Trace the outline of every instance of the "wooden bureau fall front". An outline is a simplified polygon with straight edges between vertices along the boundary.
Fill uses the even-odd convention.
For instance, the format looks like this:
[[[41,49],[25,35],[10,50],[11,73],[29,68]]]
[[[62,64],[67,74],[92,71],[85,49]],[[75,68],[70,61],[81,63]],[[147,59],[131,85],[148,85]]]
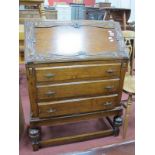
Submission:
[[[128,56],[121,31],[120,26],[117,22],[109,21],[32,21],[27,21],[25,24],[25,56],[28,85],[31,109],[29,135],[32,142],[33,150],[37,150],[41,147],[48,145],[54,145],[85,140],[111,135],[117,136],[119,133],[119,127],[122,123],[122,108],[120,104],[121,99],[124,76],[127,68]],[[50,126],[75,122],[92,119],[97,119],[99,118],[106,118],[111,126],[111,128],[107,130],[77,135],[45,140],[41,140],[41,126]],[[113,120],[109,119],[112,115]]]

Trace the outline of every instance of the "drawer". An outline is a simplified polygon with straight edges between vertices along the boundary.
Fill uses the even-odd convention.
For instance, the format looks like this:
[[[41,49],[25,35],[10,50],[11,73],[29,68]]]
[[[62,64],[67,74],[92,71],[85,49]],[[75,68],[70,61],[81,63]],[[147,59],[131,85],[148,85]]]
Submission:
[[[52,102],[48,102],[38,103],[39,109],[39,116],[40,118],[54,116],[66,115],[82,113],[91,112],[100,110],[104,110],[111,109],[117,106],[117,99],[118,95],[116,94],[114,95],[105,96],[91,97],[87,98],[83,98],[68,100],[58,101]]]
[[[105,80],[89,81],[75,82],[59,84],[45,85],[41,85],[37,86],[37,92],[38,100],[45,99],[52,99],[52,100],[64,98],[65,98],[84,97],[100,95],[115,93],[117,93],[119,89],[119,79],[113,79],[109,80]]]
[[[53,67],[48,67],[36,68],[36,79],[38,82],[49,81],[59,81],[72,80],[85,79],[90,78],[88,79],[95,78],[112,77],[112,78],[116,77],[115,78],[120,76],[120,69],[121,63],[114,63],[112,64],[100,64],[82,65],[65,66]]]

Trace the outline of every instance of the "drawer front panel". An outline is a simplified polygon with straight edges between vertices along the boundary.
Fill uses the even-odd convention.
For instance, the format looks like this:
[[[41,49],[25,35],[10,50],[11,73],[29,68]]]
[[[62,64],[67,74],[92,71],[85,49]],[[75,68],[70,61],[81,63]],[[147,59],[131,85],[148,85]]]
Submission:
[[[53,116],[67,115],[74,114],[89,112],[91,112],[101,110],[105,110],[115,108],[113,107],[117,106],[117,95],[112,95],[108,96],[101,96],[97,97],[83,98],[79,99],[67,100],[51,102],[38,103],[39,109],[39,117],[41,118]]]
[[[113,79],[111,80],[104,80],[92,81],[76,82],[60,84],[46,85],[42,85],[37,87],[38,96],[38,100],[45,99],[50,99],[52,100],[66,98],[83,97],[85,97],[101,95],[111,94],[118,93],[119,89],[119,79]]]
[[[119,77],[120,73],[120,63],[116,63],[114,64],[102,64],[84,65],[76,65],[70,66],[52,67],[47,68],[49,67],[36,68],[36,79],[38,82],[51,81],[59,81],[72,80],[77,79],[75,80],[87,78],[91,79],[90,78],[115,77]]]

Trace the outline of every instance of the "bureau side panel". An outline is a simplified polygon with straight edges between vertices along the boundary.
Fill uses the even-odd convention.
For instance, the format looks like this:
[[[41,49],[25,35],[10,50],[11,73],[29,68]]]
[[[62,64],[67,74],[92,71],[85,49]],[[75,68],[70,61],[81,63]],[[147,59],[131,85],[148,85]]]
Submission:
[[[128,62],[129,61],[126,60],[122,61],[120,73],[120,79],[119,92],[118,103],[122,102],[121,101],[122,95],[123,86],[124,84],[124,80],[125,74],[127,70]]]
[[[37,117],[38,115],[38,105],[36,101],[36,94],[35,79],[35,69],[30,67],[26,65],[26,71],[28,83],[29,96],[31,109],[31,117]]]

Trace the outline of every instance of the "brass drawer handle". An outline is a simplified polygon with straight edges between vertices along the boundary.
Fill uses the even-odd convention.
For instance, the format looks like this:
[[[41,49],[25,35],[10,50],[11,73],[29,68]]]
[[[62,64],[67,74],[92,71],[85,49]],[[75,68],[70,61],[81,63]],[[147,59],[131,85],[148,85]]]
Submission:
[[[50,113],[56,112],[56,109],[54,109],[50,108],[50,110],[49,108],[47,112]]]
[[[56,92],[49,91],[45,93],[45,95],[50,96],[54,95],[55,93]]]
[[[106,86],[105,89],[110,90],[114,87],[112,86]]]
[[[52,78],[56,75],[55,74],[49,73],[44,76],[47,78]]]
[[[114,70],[110,69],[106,71],[106,72],[110,74],[114,73]]]
[[[108,106],[112,105],[112,102],[108,102],[104,103],[104,106]]]

